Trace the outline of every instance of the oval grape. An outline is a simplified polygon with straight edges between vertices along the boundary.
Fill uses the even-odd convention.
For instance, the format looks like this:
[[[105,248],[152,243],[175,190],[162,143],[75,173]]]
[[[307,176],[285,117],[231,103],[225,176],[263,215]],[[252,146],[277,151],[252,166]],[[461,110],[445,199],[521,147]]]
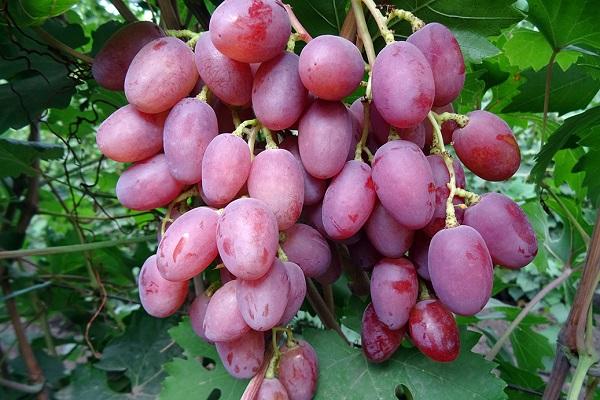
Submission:
[[[281,245],[289,260],[297,264],[302,270],[307,277],[316,277],[326,272],[328,267],[331,262],[331,252],[328,244],[321,234],[310,226],[303,224],[296,224],[284,232],[285,236],[285,240]]]
[[[205,334],[204,326],[204,322],[207,308],[211,298],[204,293],[200,293],[193,301],[190,306],[189,311],[190,322],[193,330],[199,337],[208,342],[209,341]]]
[[[455,360],[458,356],[460,349],[460,340],[458,328],[454,317],[439,300],[422,300],[415,305],[410,313],[409,324],[409,333],[413,343],[423,354],[435,361],[440,362],[449,362]]]
[[[215,346],[223,365],[229,374],[238,379],[247,379],[253,377],[258,371],[263,363],[265,350],[264,333],[251,330],[235,340],[223,342],[216,342]]]
[[[279,373],[278,378],[286,389],[291,400],[311,400],[314,396],[316,392],[319,372],[317,355],[313,347],[307,342],[303,340],[297,340],[295,346],[291,347],[284,345],[281,349],[282,354],[279,363]]]
[[[141,304],[146,312],[151,315],[158,318],[165,318],[175,313],[183,304],[187,296],[188,290],[189,282],[174,282],[168,281],[161,276],[156,265],[156,256],[152,254],[144,263],[141,269],[139,276],[138,286]]]
[[[232,341],[241,337],[251,330],[245,321],[240,311],[236,295],[239,283],[237,279],[225,284],[214,293],[207,307],[204,320],[204,331],[206,338],[211,341],[216,342],[223,342]]]
[[[285,388],[280,381],[276,378],[265,378],[262,383],[256,396],[256,400],[289,400],[289,397]]]
[[[394,258],[400,258],[411,246],[413,242],[414,231],[405,227],[398,223],[388,211],[378,202],[375,206],[365,226],[365,231],[370,242],[377,250],[380,253],[387,257]]]
[[[304,274],[301,268],[296,264],[292,262],[284,262],[290,288],[285,310],[278,324],[284,326],[290,322],[299,310],[305,298],[307,288]]]
[[[406,329],[405,327],[395,330],[390,329],[378,319],[372,304],[369,304],[363,314],[361,326],[361,339],[363,352],[368,361],[375,363],[382,363],[391,357],[399,347],[403,339]]]
[[[297,160],[302,172],[304,185],[304,200],[303,202],[304,206],[314,205],[318,203],[323,199],[327,186],[327,182],[324,180],[316,178],[309,174],[302,163],[298,147],[298,142],[296,136],[287,136],[278,147],[288,150]]]

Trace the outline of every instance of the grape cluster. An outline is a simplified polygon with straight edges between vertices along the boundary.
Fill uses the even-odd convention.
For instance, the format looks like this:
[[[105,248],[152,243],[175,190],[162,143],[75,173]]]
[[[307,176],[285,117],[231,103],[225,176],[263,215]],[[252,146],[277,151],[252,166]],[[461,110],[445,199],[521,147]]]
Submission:
[[[139,289],[143,309],[157,318],[174,314],[186,301],[189,284],[211,265],[219,267],[221,279],[196,296],[189,309],[192,327],[198,336],[215,345],[227,371],[236,378],[250,378],[269,365],[257,398],[311,399],[316,389],[318,370],[316,353],[306,341],[294,340],[286,326],[300,309],[307,292],[307,280],[312,278],[327,286],[341,275],[340,255],[352,259],[349,267],[371,272],[371,301],[362,319],[362,348],[368,360],[381,363],[395,353],[407,331],[416,348],[435,361],[453,361],[459,353],[460,342],[454,314],[473,315],[483,308],[491,296],[494,264],[513,269],[527,265],[537,253],[536,237],[525,215],[516,203],[499,192],[477,195],[467,191],[463,166],[485,180],[500,181],[510,178],[520,166],[520,149],[508,125],[492,113],[477,110],[465,116],[453,113],[452,104],[464,85],[465,65],[459,45],[449,29],[435,22],[420,27],[405,41],[390,41],[368,69],[359,48],[345,38],[326,34],[312,39],[296,56],[290,20],[284,7],[276,0],[226,0],[214,12],[208,30],[186,43],[148,22],[129,24],[110,38],[95,60],[93,73],[100,86],[125,92],[129,104],[114,112],[97,130],[97,145],[106,157],[132,165],[120,176],[115,190],[122,205],[136,211],[167,207],[156,254],[147,259],[140,272]],[[286,332],[288,341],[266,353],[265,338]],[[348,106],[342,102],[362,84],[366,85],[366,96]],[[454,160],[444,148],[451,143],[458,157]]]

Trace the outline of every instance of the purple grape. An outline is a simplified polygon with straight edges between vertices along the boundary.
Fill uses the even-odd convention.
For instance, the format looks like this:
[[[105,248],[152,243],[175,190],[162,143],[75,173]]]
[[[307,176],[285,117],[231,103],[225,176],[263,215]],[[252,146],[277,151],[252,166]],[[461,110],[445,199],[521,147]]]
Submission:
[[[439,362],[449,362],[455,360],[458,356],[460,349],[460,340],[458,328],[454,317],[439,300],[435,300],[431,299],[418,302],[413,308],[410,313],[409,324],[409,330],[412,341],[419,350],[428,357]]]
[[[307,342],[303,340],[297,340],[297,345],[291,348],[285,345],[281,349],[282,354],[279,364],[279,380],[287,390],[290,400],[311,400],[316,393],[319,371],[317,354],[311,345]]]
[[[281,246],[290,261],[297,264],[302,270],[307,277],[316,277],[324,273],[331,262],[331,252],[329,246],[326,241],[320,233],[308,225],[298,223],[293,226],[284,232],[286,238]]]
[[[203,293],[200,293],[194,300],[191,304],[189,309],[189,313],[191,325],[193,330],[199,337],[208,342],[209,341],[205,334],[204,326],[204,322],[207,308],[210,301],[210,297]]]
[[[387,257],[394,258],[399,258],[409,249],[413,242],[414,231],[407,228],[398,223],[388,211],[378,201],[365,226],[365,231],[370,242],[380,253]]]
[[[287,136],[278,147],[288,150],[297,160],[302,172],[304,184],[304,206],[308,206],[317,204],[323,199],[327,186],[327,182],[323,180],[314,177],[308,173],[302,164],[298,146],[297,138],[294,136]]]
[[[286,325],[291,321],[301,307],[305,297],[307,288],[304,274],[301,268],[296,264],[292,262],[283,262],[288,277],[290,290],[289,291],[286,307],[282,317],[278,324],[279,325]]]
[[[220,342],[215,343],[216,348],[223,365],[229,374],[234,377],[240,379],[247,379],[253,377],[259,370],[264,360],[265,347],[264,338],[264,333],[251,330],[240,337],[232,341]]]
[[[417,231],[415,234],[412,246],[410,247],[408,257],[413,263],[419,276],[424,279],[429,280],[431,279],[429,274],[428,263],[428,254],[431,238],[427,235],[421,231]]]
[[[241,337],[246,333],[250,331],[250,328],[245,321],[240,311],[236,295],[239,283],[238,279],[227,283],[220,288],[213,294],[206,310],[204,321],[204,332],[207,339],[214,342],[232,341]]]
[[[276,378],[265,378],[262,383],[258,392],[255,399],[258,400],[289,400],[289,397],[285,388],[280,381]]]
[[[382,363],[391,357],[399,347],[404,337],[406,329],[405,327],[395,330],[390,329],[378,319],[372,304],[369,304],[365,310],[362,318],[361,331],[361,339],[363,352],[368,361],[375,363]]]
[[[174,314],[183,304],[187,296],[189,283],[187,282],[172,282],[165,279],[159,273],[156,263],[156,256],[152,255],[144,262],[139,275],[138,286],[141,304],[145,311],[153,317],[164,318]]]

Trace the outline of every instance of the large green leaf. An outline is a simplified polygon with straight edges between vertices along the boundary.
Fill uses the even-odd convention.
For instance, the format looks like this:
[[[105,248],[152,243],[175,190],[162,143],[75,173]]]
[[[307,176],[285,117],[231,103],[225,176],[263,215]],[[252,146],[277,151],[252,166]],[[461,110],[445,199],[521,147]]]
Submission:
[[[97,369],[89,365],[79,365],[71,375],[71,384],[67,386],[56,394],[56,398],[60,400],[82,399],[91,400],[124,400],[129,398],[126,394],[114,392],[108,385],[106,373]]]
[[[499,54],[500,50],[482,35],[475,32],[457,29],[453,29],[453,33],[458,41],[462,51],[465,61],[471,63],[481,63],[483,59],[491,57]]]
[[[58,145],[43,143],[22,141],[20,140],[0,138],[0,178],[10,176],[15,177],[23,173],[30,175],[34,174],[35,170],[31,165],[34,160],[39,159],[48,160],[61,158],[63,154],[63,147]]]
[[[306,29],[313,37],[326,34],[338,34],[345,18],[346,0],[290,0],[285,2],[291,5],[296,15]]]
[[[597,19],[600,14],[600,3],[596,0],[580,0],[576,1],[568,0],[528,0],[529,8],[528,15],[528,19],[536,25],[554,49],[561,49],[569,45],[575,44],[586,45],[600,48],[600,31],[598,27]]]
[[[62,14],[67,10],[71,8],[74,4],[78,3],[78,0],[8,0],[8,10],[15,23],[21,26],[28,25],[35,25],[43,23],[45,19]]]

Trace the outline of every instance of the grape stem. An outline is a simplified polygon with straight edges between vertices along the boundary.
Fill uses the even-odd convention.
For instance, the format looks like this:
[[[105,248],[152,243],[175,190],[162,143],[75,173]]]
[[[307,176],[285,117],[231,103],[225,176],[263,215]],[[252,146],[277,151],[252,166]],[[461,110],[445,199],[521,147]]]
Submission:
[[[433,298],[433,297],[430,293],[428,288],[424,280],[419,278],[419,294],[418,301],[428,300]]]
[[[355,153],[355,160],[362,161],[362,153],[364,148],[366,148],[366,143],[369,131],[370,119],[370,104],[368,98],[366,98],[362,100],[363,110],[363,123],[361,137],[359,141],[356,146]]]
[[[193,278],[194,291],[197,298],[200,295],[205,291],[204,287],[204,283],[201,274],[198,275],[193,277]]]
[[[280,261],[285,262],[286,262],[289,260],[287,254],[286,254],[281,246],[278,246],[277,255]]]
[[[358,35],[364,46],[370,68],[372,69],[376,56],[372,39],[369,32],[362,6],[361,0],[351,0],[352,8],[355,15]]]
[[[39,35],[39,37],[51,47],[57,50],[74,58],[82,61],[88,64],[93,65],[94,59],[88,55],[82,53],[70,47],[64,43],[60,41],[43,29],[39,27],[33,27],[34,31]]]
[[[464,127],[468,124],[469,120],[468,116],[461,114],[452,113],[446,112],[441,113],[443,114],[439,114],[433,113],[440,126],[445,122],[451,120],[456,122],[461,128]]]
[[[161,234],[164,235],[166,228],[166,223],[174,221],[170,217],[173,209],[176,204],[186,200],[191,197],[195,196],[199,194],[198,190],[196,186],[195,186],[190,189],[186,191],[181,194],[173,201],[169,205],[165,216],[162,221],[161,230]]]
[[[466,207],[471,206],[476,204],[480,201],[481,197],[477,194],[457,187],[455,191],[456,196],[464,198]],[[449,183],[448,185],[449,189],[450,189]]]
[[[245,128],[258,125],[258,120],[256,119],[249,119],[251,120],[246,120],[240,123],[232,133],[234,135],[242,138],[244,129]]]
[[[281,2],[281,4],[285,9],[287,13],[290,20],[291,24],[294,29],[299,35],[301,40],[302,40],[307,44],[312,38],[308,32],[303,26],[295,14],[291,6],[288,4]]]
[[[393,43],[395,41],[394,32],[387,25],[395,18],[406,21],[410,23],[413,31],[414,32],[422,28],[425,24],[422,20],[418,18],[411,12],[401,9],[395,9],[388,13],[387,19],[377,7],[377,4],[372,0],[361,0],[365,5],[375,20],[376,23],[383,38],[387,44]]]
[[[210,93],[209,89],[207,85],[203,85],[203,86],[200,92],[195,98],[203,102],[207,103],[208,99],[208,97]]]
[[[254,154],[254,150],[256,141],[257,134],[259,129],[255,125],[250,131],[248,135],[248,143],[250,154],[251,160],[253,160],[255,156]]]
[[[273,133],[267,128],[265,127],[263,125],[261,129],[265,137],[266,143],[266,148],[267,150],[272,149],[278,149],[278,145],[277,144],[273,137]]]
[[[410,12],[402,9],[394,9],[388,14],[387,23],[389,24],[393,18],[397,18],[400,20],[408,21],[411,25],[412,31],[415,32],[420,29],[424,27],[425,25],[424,21],[420,19]]]
[[[292,33],[289,38],[288,41],[286,50],[289,52],[294,53],[296,41],[301,40],[301,35],[297,33]]]
[[[400,138],[400,136],[396,128],[395,128],[391,126],[390,127],[388,138],[388,141],[397,140],[401,139]]]
[[[446,213],[445,228],[452,228],[459,225],[455,214],[453,200],[457,190],[456,185],[456,181],[452,158],[445,148],[441,131],[440,126],[437,121],[433,112],[429,112],[428,118],[433,128],[434,133],[433,138],[433,147],[431,153],[441,155],[448,170],[450,179],[448,185],[449,191],[449,195],[446,201]]]

